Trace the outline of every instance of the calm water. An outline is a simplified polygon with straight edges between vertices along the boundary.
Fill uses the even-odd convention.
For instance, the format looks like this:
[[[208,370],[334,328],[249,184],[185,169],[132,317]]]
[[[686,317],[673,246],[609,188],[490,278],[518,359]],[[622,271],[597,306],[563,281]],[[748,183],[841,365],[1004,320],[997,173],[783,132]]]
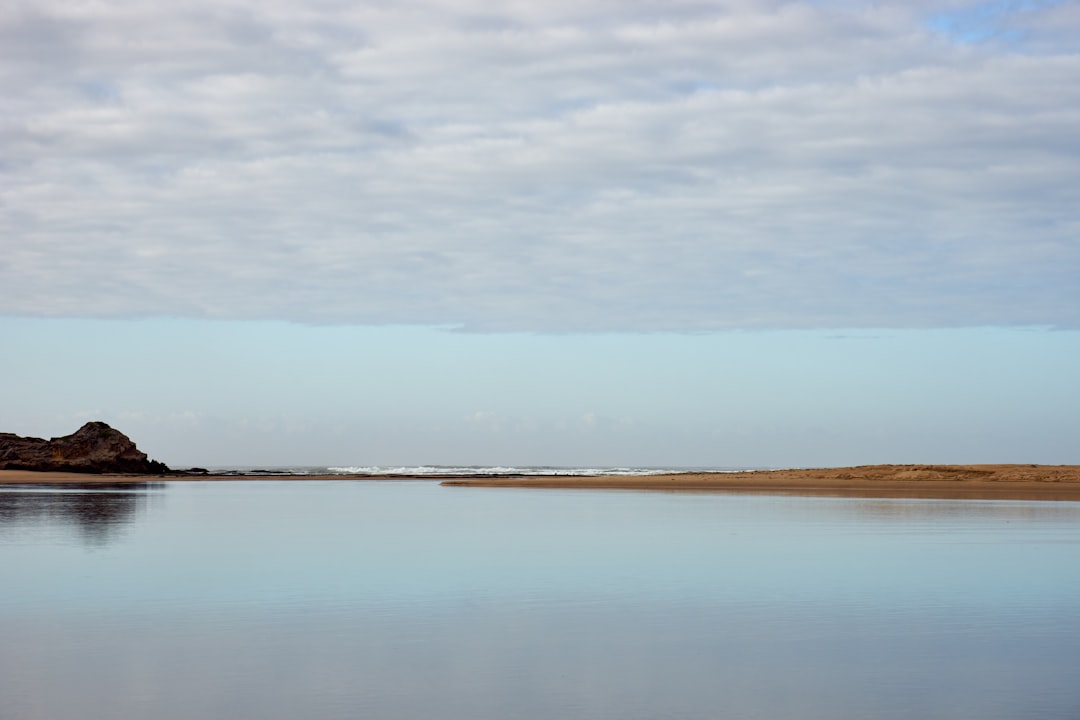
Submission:
[[[697,494],[444,488],[429,482],[277,482],[175,483],[124,490],[0,488],[0,717],[4,720],[365,718],[485,720],[759,718],[765,720],[1080,719],[1080,503],[837,499]]]

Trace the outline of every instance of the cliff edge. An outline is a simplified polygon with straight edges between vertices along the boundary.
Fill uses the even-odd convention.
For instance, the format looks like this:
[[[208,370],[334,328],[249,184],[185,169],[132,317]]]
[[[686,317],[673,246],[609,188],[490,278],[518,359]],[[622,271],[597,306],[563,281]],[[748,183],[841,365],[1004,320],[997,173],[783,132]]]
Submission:
[[[158,474],[171,472],[165,464],[149,459],[127,436],[103,422],[88,422],[72,435],[49,439],[22,437],[9,433],[0,433],[0,469],[61,472]]]

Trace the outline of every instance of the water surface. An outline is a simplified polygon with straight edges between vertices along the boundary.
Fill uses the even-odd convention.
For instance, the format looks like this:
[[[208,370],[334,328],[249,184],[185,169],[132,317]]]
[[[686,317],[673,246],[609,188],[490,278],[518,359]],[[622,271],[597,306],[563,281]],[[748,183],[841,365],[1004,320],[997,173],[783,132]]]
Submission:
[[[1080,503],[855,499],[646,492],[446,488],[424,481],[248,481],[105,488],[0,488],[0,717],[9,720],[228,718],[467,718],[479,720],[726,718],[813,720],[943,718],[1076,720],[1080,711]]]

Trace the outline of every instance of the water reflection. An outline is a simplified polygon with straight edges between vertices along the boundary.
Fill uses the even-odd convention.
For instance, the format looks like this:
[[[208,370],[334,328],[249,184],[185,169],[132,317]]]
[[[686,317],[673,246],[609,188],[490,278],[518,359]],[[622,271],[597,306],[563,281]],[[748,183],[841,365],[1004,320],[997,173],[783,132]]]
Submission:
[[[849,498],[845,500],[833,500],[833,505],[839,510],[876,522],[897,522],[909,527],[911,523],[952,521],[975,522],[1005,522],[1020,521],[1043,522],[1080,522],[1080,502],[1070,502],[929,499],[907,499],[900,501],[893,498]]]
[[[76,530],[84,544],[100,548],[112,541],[144,511],[152,492],[165,487],[164,483],[95,483],[91,484],[64,484],[43,488],[39,486],[13,486],[0,489],[0,531],[24,531],[30,529],[54,529],[58,527]]]
[[[3,720],[288,719],[634,720],[722,718],[784,720],[903,720],[926,717],[956,720],[1063,720],[1080,718],[1080,503],[918,501],[562,491],[449,491],[432,483],[245,482],[168,484],[168,503],[156,505],[154,487],[0,490],[0,716]],[[110,542],[106,551],[87,553],[48,531],[51,524]]]

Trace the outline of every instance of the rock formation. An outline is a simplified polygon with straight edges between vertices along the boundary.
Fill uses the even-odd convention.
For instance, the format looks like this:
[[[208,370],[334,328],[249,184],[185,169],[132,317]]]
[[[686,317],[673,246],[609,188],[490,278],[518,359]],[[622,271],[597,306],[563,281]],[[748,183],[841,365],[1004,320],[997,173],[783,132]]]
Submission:
[[[102,422],[88,422],[74,434],[49,440],[23,437],[9,433],[0,433],[0,469],[9,469],[90,473],[119,473],[158,474],[171,472],[162,462],[151,460],[125,435]]]

